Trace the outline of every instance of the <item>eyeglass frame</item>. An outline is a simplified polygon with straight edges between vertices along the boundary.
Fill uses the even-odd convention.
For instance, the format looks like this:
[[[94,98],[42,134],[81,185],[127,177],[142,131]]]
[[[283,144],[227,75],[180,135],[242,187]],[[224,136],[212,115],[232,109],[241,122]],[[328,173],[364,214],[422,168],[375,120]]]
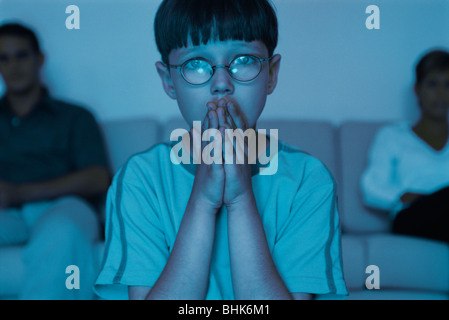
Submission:
[[[191,85],[198,86],[203,85],[209,82],[213,77],[217,68],[225,68],[228,72],[232,79],[236,80],[235,81],[244,83],[249,82],[257,78],[261,72],[263,66],[263,62],[271,60],[275,56],[273,55],[267,58],[259,58],[258,56],[249,54],[241,54],[243,55],[238,55],[233,58],[228,65],[213,65],[210,61],[205,58],[199,57],[190,58],[181,64],[177,65],[173,65],[168,63],[163,65],[167,67],[174,68],[180,70],[181,75],[184,80]],[[234,78],[233,74],[231,73],[230,68],[231,64],[237,59],[245,56],[252,57],[259,62],[260,66],[259,71],[256,76],[249,80],[241,80]],[[209,79],[203,83],[197,84],[192,83],[186,79],[183,71],[186,64],[193,60],[201,60],[207,62],[211,67],[213,71]]]

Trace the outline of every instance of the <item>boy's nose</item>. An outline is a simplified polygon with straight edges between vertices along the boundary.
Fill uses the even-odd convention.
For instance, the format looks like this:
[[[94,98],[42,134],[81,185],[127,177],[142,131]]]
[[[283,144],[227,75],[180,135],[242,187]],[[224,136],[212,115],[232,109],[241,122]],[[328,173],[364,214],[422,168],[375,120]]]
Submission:
[[[211,80],[211,93],[215,95],[226,94],[232,94],[234,91],[234,87],[233,80],[228,71],[226,68],[217,68]]]

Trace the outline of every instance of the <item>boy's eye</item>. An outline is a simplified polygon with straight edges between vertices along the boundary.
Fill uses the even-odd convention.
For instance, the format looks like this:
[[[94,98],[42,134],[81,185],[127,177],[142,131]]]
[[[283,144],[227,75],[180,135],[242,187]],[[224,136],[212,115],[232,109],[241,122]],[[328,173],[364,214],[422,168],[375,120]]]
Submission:
[[[255,63],[255,59],[253,57],[245,55],[242,56],[238,57],[233,61],[234,66],[235,65],[245,65]]]
[[[199,70],[208,69],[210,68],[210,64],[207,62],[203,60],[199,59],[194,59],[189,61],[185,64],[184,69],[193,70]]]

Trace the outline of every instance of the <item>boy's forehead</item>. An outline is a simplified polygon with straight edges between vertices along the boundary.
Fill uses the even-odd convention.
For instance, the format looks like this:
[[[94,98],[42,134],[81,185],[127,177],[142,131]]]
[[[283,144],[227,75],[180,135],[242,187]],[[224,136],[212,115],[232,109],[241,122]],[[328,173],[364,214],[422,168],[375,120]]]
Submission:
[[[227,40],[223,41],[217,40],[211,40],[205,44],[195,45],[189,40],[187,46],[175,49],[172,50],[169,55],[169,60],[172,61],[186,57],[193,57],[207,55],[208,57],[225,58],[229,56],[232,57],[238,54],[256,54],[264,58],[268,55],[268,50],[265,44],[261,41],[257,40],[249,42],[240,40]]]

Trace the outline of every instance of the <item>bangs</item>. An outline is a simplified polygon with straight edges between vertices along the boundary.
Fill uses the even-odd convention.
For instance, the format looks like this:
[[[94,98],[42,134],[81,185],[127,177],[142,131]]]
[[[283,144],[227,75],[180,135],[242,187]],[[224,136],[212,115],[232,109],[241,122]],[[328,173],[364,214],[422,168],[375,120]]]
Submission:
[[[205,44],[211,41],[221,41],[232,40],[249,41],[260,40],[265,44],[271,57],[277,44],[278,32],[277,19],[273,8],[267,1],[255,0],[167,0],[160,6],[155,22],[156,42],[164,62],[168,63],[168,55],[171,50],[187,46],[190,40],[193,45]]]

